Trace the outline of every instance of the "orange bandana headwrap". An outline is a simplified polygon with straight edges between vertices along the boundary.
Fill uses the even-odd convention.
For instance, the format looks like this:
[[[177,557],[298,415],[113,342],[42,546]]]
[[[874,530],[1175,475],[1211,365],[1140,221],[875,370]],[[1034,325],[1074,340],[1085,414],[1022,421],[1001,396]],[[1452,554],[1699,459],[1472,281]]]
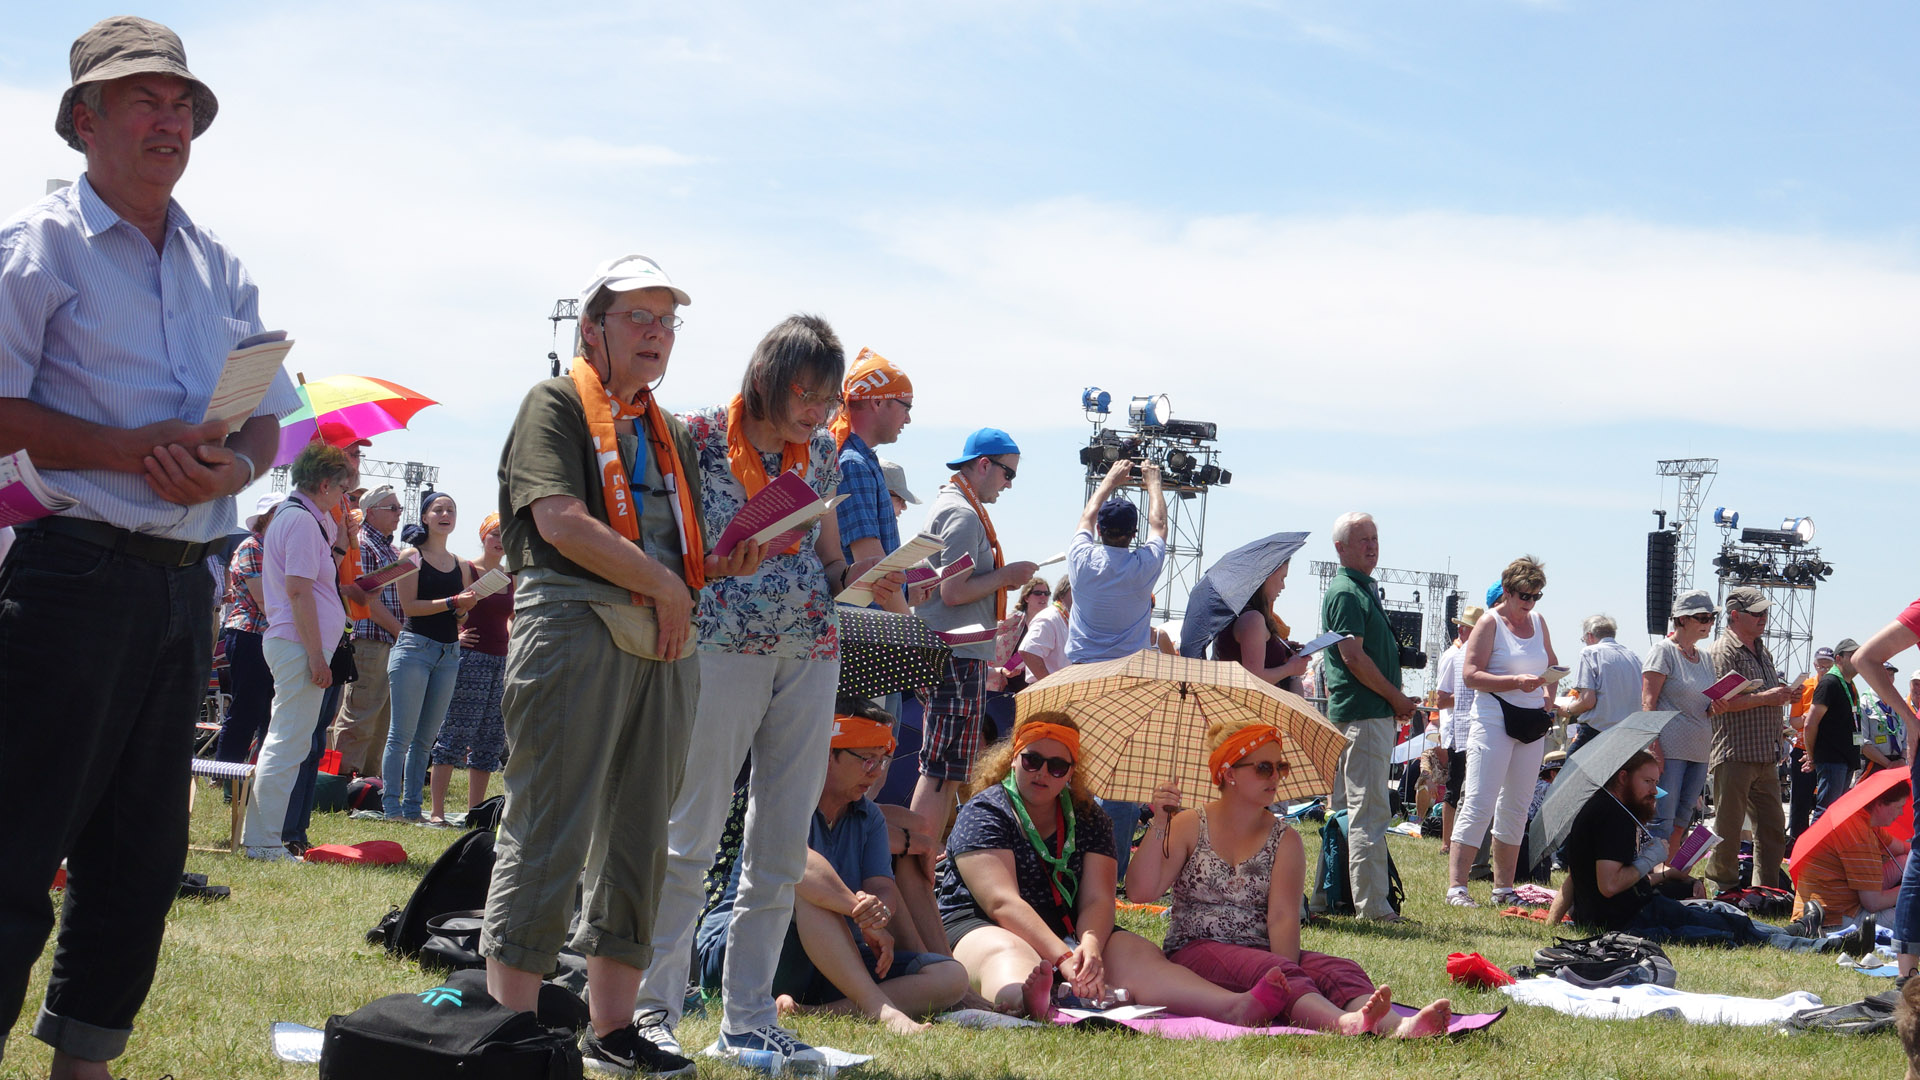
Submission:
[[[1015,729],[1013,736],[1013,750],[1018,753],[1033,743],[1045,739],[1052,739],[1060,742],[1068,748],[1070,758],[1077,763],[1080,756],[1080,735],[1077,730],[1062,725],[1046,722],[1030,722]]]
[[[485,516],[481,521],[478,532],[479,537],[483,543],[489,532],[498,532],[501,528],[498,512],[492,512]]]
[[[1209,771],[1218,783],[1224,783],[1230,772],[1231,767],[1254,751],[1269,743],[1280,744],[1282,740],[1279,730],[1269,725],[1255,725],[1241,730],[1222,742],[1209,756]]]
[[[835,714],[830,745],[833,749],[846,749],[883,748],[890,755],[897,746],[897,742],[889,725],[868,718],[846,714]]]
[[[843,383],[843,396],[845,403],[829,425],[837,446],[843,448],[851,432],[851,403],[858,400],[874,401],[906,397],[913,393],[911,381],[889,361],[870,349],[863,347]]]
[[[674,498],[673,508],[681,533],[684,572],[687,585],[696,592],[703,587],[705,548],[700,532],[699,509],[693,505],[691,487],[680,474],[681,464],[677,448],[662,411],[653,401],[650,390],[643,389],[632,403],[616,402],[586,358],[575,357],[569,373],[582,402],[585,419],[601,470],[603,505],[609,524],[628,541],[639,542],[639,513],[632,500],[630,483],[618,446],[615,419],[644,420],[643,437],[648,438],[664,482]],[[634,593],[634,603],[642,603],[641,595]]]

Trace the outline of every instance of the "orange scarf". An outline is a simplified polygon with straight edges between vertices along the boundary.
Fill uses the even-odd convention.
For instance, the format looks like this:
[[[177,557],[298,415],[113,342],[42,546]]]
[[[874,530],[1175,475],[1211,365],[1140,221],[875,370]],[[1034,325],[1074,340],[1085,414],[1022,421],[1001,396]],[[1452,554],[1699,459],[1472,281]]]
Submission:
[[[986,533],[993,556],[994,566],[989,570],[999,570],[1003,564],[1003,553],[990,517],[972,491],[970,483],[959,472],[952,474],[951,480],[978,516]],[[995,591],[995,622],[1004,621],[1007,613],[1007,589],[1003,588]],[[981,572],[977,566],[973,573]]]
[[[361,548],[359,542],[363,514],[360,510],[347,511],[345,501],[337,505],[331,515],[336,525],[336,536],[340,537],[344,553],[337,569],[337,581],[340,586],[352,585],[362,574]],[[342,596],[349,619],[358,621],[370,619],[371,615],[366,605],[347,599],[343,591]]]
[[[650,390],[642,388],[633,403],[616,402],[588,361],[576,356],[569,372],[582,401],[585,417],[601,468],[603,502],[609,525],[629,541],[639,542],[639,512],[633,504],[629,478],[621,459],[615,427],[616,419],[645,419],[648,436],[666,486],[675,497],[675,517],[681,533],[685,579],[689,587],[697,591],[704,586],[704,549],[698,508],[693,505],[691,487],[683,478],[678,452],[662,410],[654,404]],[[636,605],[645,602],[640,594],[632,593]]]
[[[730,471],[744,488],[749,499],[760,492],[772,479],[766,474],[761,452],[747,440],[744,428],[745,409],[744,396],[737,393],[729,404],[727,414],[727,451]],[[781,472],[797,471],[804,479],[810,468],[810,444],[787,442],[782,449]],[[782,554],[796,554],[799,550],[801,541],[796,541]]]

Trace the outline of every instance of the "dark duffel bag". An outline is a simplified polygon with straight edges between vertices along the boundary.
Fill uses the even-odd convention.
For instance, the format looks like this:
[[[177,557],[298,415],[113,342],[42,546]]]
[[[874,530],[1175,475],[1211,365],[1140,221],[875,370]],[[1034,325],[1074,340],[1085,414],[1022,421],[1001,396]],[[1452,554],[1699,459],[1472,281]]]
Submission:
[[[540,1013],[517,1012],[499,1004],[485,991],[485,973],[477,970],[454,973],[444,984],[418,993],[393,994],[375,1000],[349,1014],[332,1016],[327,1021],[319,1071],[320,1080],[363,1080],[370,1077],[404,1077],[408,1080],[576,1080],[583,1075],[583,1060],[576,1042],[578,1028],[567,1026],[585,1014],[583,1008],[549,1007],[550,996],[574,996],[556,987],[543,987]]]

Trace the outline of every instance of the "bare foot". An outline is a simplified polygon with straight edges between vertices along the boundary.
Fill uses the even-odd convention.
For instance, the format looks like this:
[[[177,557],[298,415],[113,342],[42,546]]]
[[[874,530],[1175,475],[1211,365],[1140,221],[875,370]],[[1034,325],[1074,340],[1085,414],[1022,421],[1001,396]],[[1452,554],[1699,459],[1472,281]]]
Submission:
[[[1379,1031],[1381,1025],[1392,1019],[1391,1002],[1391,987],[1379,986],[1359,1009],[1345,1013],[1336,1021],[1335,1030],[1340,1034],[1356,1035]]]
[[[1286,975],[1278,969],[1269,969],[1255,986],[1240,996],[1228,1014],[1219,1018],[1223,1021],[1247,1027],[1264,1027],[1271,1023],[1283,1005],[1286,986]]]
[[[781,994],[776,997],[776,1007],[777,1015],[783,1018],[791,1016],[800,1011],[799,1005],[791,995]]]
[[[1055,1010],[1053,1002],[1053,968],[1042,960],[1022,983],[1022,999],[1025,1011],[1030,1018],[1043,1023],[1052,1021]]]
[[[929,1030],[932,1025],[916,1022],[889,1003],[881,1007],[878,1018],[888,1030],[896,1034],[909,1035],[919,1034]]]
[[[1451,1005],[1449,999],[1438,999],[1410,1017],[1399,1018],[1396,1030],[1381,1032],[1389,1037],[1406,1039],[1411,1038],[1432,1037],[1446,1034],[1452,1018]]]

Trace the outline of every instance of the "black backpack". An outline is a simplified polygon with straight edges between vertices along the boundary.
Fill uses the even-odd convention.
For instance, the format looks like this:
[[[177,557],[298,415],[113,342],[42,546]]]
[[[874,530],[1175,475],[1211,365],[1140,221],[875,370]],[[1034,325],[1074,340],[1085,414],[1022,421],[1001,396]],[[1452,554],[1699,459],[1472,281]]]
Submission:
[[[320,1080],[363,1080],[370,1077],[404,1077],[411,1080],[574,1080],[583,1075],[582,1056],[575,1040],[588,1015],[583,1001],[564,989],[543,983],[537,1013],[516,1012],[501,1005],[486,992],[484,971],[456,972],[442,985],[417,993],[400,993],[379,998],[349,1014],[332,1016],[327,1020],[319,1069]]]
[[[367,935],[368,942],[383,945],[389,953],[406,958],[416,957],[431,934],[428,921],[451,912],[465,912],[485,908],[495,856],[495,837],[491,831],[471,830],[453,842],[422,877],[404,909],[393,909]]]
[[[1894,1013],[1900,994],[1896,991],[1886,991],[1849,1004],[1813,1008],[1796,1013],[1786,1021],[1787,1029],[1794,1032],[1821,1031],[1846,1035],[1864,1035],[1894,1028]]]
[[[1583,939],[1556,939],[1556,944],[1538,949],[1533,966],[1516,968],[1511,973],[1520,979],[1537,975],[1552,977],[1586,988],[1604,988],[1644,984],[1674,988],[1678,977],[1660,944],[1638,936],[1615,931]]]
[[[1355,911],[1351,886],[1348,853],[1348,811],[1343,809],[1327,815],[1322,827],[1322,856],[1323,866],[1321,886],[1326,898],[1326,914],[1351,916]],[[1404,886],[1389,850],[1387,854],[1390,905],[1397,914],[1402,910],[1406,896]]]

